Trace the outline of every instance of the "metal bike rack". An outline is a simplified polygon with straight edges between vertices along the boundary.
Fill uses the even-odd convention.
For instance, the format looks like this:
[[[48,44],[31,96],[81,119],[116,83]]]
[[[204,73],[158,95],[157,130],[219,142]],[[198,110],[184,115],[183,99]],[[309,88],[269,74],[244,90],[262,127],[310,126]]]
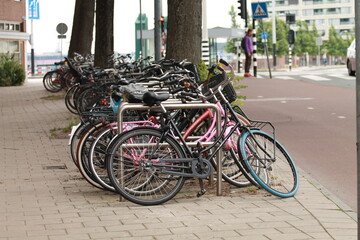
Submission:
[[[221,130],[221,111],[219,107],[215,104],[209,103],[204,103],[200,101],[189,103],[184,104],[180,100],[174,99],[170,99],[167,101],[162,102],[163,106],[167,109],[205,109],[209,108],[213,109],[216,113],[216,131],[217,131],[216,135],[220,134]],[[141,110],[158,109],[162,109],[158,106],[152,106],[154,107],[145,106],[140,103],[133,103],[123,102],[119,105],[118,112],[118,131],[119,135],[122,131],[123,125],[123,114],[125,110]],[[222,150],[218,150],[220,151],[216,154],[217,172],[217,196],[222,196],[222,184],[221,186],[222,178],[222,167],[221,160],[223,155]]]

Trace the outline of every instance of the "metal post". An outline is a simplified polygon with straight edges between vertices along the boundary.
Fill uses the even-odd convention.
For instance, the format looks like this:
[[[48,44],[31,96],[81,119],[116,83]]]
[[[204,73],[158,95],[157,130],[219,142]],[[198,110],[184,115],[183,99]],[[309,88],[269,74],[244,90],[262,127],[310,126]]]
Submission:
[[[265,48],[267,59],[268,68],[269,72],[269,77],[272,78],[272,75],[270,66],[269,57],[268,48],[267,39],[264,39],[265,43]]]
[[[140,52],[139,56],[142,57],[143,55],[143,43],[142,28],[142,0],[139,0],[140,14],[140,30],[139,28],[140,32]]]
[[[208,0],[202,0],[202,59],[208,67],[210,63],[209,58],[209,40],[208,36],[207,17],[207,12],[206,1]]]
[[[211,108],[215,110],[217,119],[216,124],[216,130],[217,134],[221,134],[221,111],[216,104],[206,103],[198,102],[200,103],[192,103],[186,104],[180,103],[175,103],[170,98],[168,104],[167,101],[163,102],[164,107],[168,109],[202,109]],[[149,109],[150,107],[139,104],[135,104],[123,102],[119,105],[118,112],[118,133],[121,134],[123,127],[123,114],[127,109],[136,110],[145,110]],[[217,196],[222,196],[222,184],[221,186],[222,178],[222,161],[221,163],[222,149],[216,154],[217,172]],[[150,109],[161,109],[159,106],[155,106]]]
[[[357,191],[358,198],[359,200],[360,188],[360,155],[359,151],[360,135],[360,74],[356,73],[356,112],[357,140],[357,174],[358,178],[357,183],[358,188]],[[355,3],[355,26],[356,40],[357,38],[356,45],[356,49],[360,49],[360,41],[358,41],[360,38],[360,1],[354,1]],[[356,54],[356,72],[360,71],[360,54]],[[358,239],[360,239],[360,231],[358,231]],[[360,216],[358,213],[358,225],[359,223]],[[360,203],[358,200],[358,210],[360,206]]]
[[[241,55],[240,46],[237,46],[237,63],[238,61],[237,68],[238,71],[236,72],[240,73],[241,72],[242,64],[241,59]]]
[[[318,57],[317,55],[318,66],[322,65],[320,63],[320,45],[318,45]]]
[[[292,64],[292,47],[290,43],[289,45],[289,69],[291,72]]]
[[[155,5],[154,8],[155,14],[154,12],[155,18],[155,25],[154,29],[155,31],[154,35],[155,39],[155,47],[155,61],[159,61],[161,58],[161,28],[160,24],[161,12],[161,0],[156,0],[154,1]]]
[[[275,0],[272,0],[272,32],[273,48],[273,66],[275,70],[277,64],[276,59],[276,21]]]
[[[257,20],[253,19],[253,49],[254,47],[253,56],[253,61],[254,77],[258,76],[257,75],[257,56],[256,51],[257,53],[256,38],[256,21]]]
[[[34,54],[34,33],[33,24],[33,20],[31,20],[31,70],[32,68],[31,72],[33,77],[35,74],[35,62],[34,57],[35,59]]]
[[[61,37],[60,42],[61,40],[60,45],[61,45],[60,49],[61,53],[60,56],[60,60],[62,60],[63,44],[63,40]]]

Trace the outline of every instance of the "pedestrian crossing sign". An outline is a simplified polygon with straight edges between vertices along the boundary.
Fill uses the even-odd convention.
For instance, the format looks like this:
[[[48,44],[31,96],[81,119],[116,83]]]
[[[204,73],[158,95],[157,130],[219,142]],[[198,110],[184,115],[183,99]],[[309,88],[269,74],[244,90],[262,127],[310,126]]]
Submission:
[[[260,2],[262,3],[257,2],[259,3],[252,3],[252,14],[254,19],[263,18],[268,18],[268,14],[266,2]]]

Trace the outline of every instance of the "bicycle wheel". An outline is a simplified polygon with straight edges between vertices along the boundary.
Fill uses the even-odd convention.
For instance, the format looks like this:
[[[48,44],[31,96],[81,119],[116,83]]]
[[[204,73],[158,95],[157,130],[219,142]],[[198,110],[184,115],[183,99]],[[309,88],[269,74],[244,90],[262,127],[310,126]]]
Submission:
[[[248,186],[252,184],[257,185],[256,181],[254,181],[250,175],[246,172],[239,158],[241,156],[239,153],[237,144],[240,137],[240,129],[237,129],[228,140],[223,149],[224,154],[222,160],[222,176],[224,180],[233,185],[239,187],[244,187]]]
[[[102,95],[102,93],[97,89],[92,88],[88,88],[83,91],[82,92],[78,97],[75,104],[78,114],[80,114],[91,109],[91,107],[98,102]]]
[[[73,86],[67,90],[67,92],[65,96],[65,104],[67,108],[70,112],[74,114],[78,114],[78,113],[75,106],[74,102],[74,98],[75,94],[78,90],[78,85],[75,85]]]
[[[164,170],[181,173],[185,172],[188,167],[188,163],[182,163],[176,160],[185,157],[183,150],[178,142],[170,136],[165,136],[161,142],[162,134],[161,130],[148,127],[138,127],[119,135],[112,145],[108,152],[109,156],[106,160],[108,175],[114,188],[125,198],[132,202],[143,205],[155,205],[163,203],[174,197],[181,189],[184,183],[185,178],[176,174],[163,173]],[[166,163],[162,162],[162,159],[167,159]]]
[[[259,184],[259,185],[272,194],[284,198],[294,196],[298,190],[299,182],[296,166],[290,156],[282,145],[271,136],[266,133],[259,130],[251,130],[251,132],[244,133],[240,140],[240,144],[242,157],[250,173]],[[265,169],[268,180],[261,174]]]
[[[79,140],[77,144],[76,155],[77,165],[80,172],[86,181],[87,181],[92,185],[98,188],[103,189],[104,189],[97,181],[97,180],[93,175],[91,172],[89,165],[88,158],[90,147],[92,143],[96,138],[97,134],[105,127],[105,123],[100,122],[95,125],[91,125],[82,135]]]
[[[58,70],[54,70],[46,73],[43,78],[43,85],[47,91],[52,92],[52,93],[59,92],[62,88],[61,80],[61,76],[58,72]]]
[[[117,126],[112,125],[108,125],[98,134],[96,138],[93,142],[90,147],[88,159],[89,163],[88,164],[93,177],[104,189],[111,191],[115,191],[114,187],[112,186],[109,178],[107,172],[105,161],[107,150],[108,145],[117,134]]]

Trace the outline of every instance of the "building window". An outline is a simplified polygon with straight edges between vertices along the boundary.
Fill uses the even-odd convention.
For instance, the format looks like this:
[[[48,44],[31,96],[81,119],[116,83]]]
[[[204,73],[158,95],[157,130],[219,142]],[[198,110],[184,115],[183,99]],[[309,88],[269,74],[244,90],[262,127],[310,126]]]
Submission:
[[[290,5],[298,5],[299,4],[299,0],[289,0],[288,3]]]
[[[313,16],[314,15],[314,11],[311,9],[307,9],[303,10],[303,15],[306,16]]]
[[[314,9],[314,15],[322,15],[323,13],[323,9]]]
[[[329,19],[329,25],[333,25],[336,26],[340,25],[340,19]]]
[[[341,14],[350,14],[351,12],[351,11],[350,7],[345,7],[347,8],[341,8]]]
[[[327,10],[327,14],[336,14],[340,12],[340,9],[338,8],[328,8]]]
[[[0,22],[0,31],[16,31],[20,32],[21,29],[20,24],[21,23],[8,23]]]

